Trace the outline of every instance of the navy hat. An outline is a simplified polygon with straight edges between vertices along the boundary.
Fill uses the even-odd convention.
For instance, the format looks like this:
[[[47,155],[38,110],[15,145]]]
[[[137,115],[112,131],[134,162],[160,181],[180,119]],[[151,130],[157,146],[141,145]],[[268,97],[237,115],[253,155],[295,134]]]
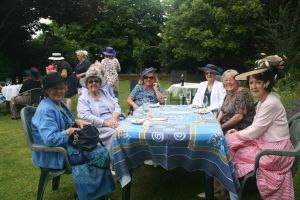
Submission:
[[[142,71],[141,75],[141,79],[147,74],[151,72],[154,72],[158,69],[151,67],[147,68],[146,68]]]
[[[112,56],[116,56],[116,51],[111,47],[106,47],[104,51],[102,53],[105,55]]]
[[[208,64],[203,67],[198,67],[199,70],[206,71],[211,71],[217,74],[222,74],[223,70],[221,67],[216,66],[212,64]]]
[[[62,83],[66,83],[65,82],[63,78],[60,74],[61,73],[55,72],[53,72],[45,76],[42,82],[43,84],[43,89],[45,90],[55,86]]]

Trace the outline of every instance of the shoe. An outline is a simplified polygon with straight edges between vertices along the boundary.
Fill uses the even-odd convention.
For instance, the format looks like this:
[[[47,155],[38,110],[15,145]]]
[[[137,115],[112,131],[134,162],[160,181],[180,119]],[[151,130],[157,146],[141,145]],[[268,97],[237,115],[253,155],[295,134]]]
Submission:
[[[218,192],[214,192],[214,199],[219,200],[227,200],[227,199],[229,200],[230,198],[228,193],[227,192],[223,193],[222,191]],[[202,199],[206,199],[206,195],[205,192],[202,192],[197,195],[197,196]]]

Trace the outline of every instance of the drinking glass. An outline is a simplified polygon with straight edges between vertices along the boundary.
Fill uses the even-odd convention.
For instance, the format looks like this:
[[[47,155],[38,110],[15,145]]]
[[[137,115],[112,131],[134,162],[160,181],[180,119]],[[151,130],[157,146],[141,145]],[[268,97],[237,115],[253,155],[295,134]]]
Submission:
[[[146,117],[146,116],[149,111],[149,105],[150,101],[149,98],[143,98],[142,102],[142,106],[145,117]]]
[[[10,78],[6,78],[6,84],[7,86],[11,85],[11,79]]]
[[[180,105],[184,104],[183,98],[184,96],[182,89],[179,89],[178,94],[178,95],[180,99]]]
[[[203,106],[205,109],[208,105],[208,98],[205,94],[203,100]]]
[[[163,95],[164,99],[164,105],[168,105],[167,104],[168,95],[166,94]]]
[[[189,90],[187,90],[185,99],[186,99],[187,104],[189,105],[191,102],[191,91]]]
[[[20,83],[19,82],[19,78],[17,76],[16,78],[16,84]]]

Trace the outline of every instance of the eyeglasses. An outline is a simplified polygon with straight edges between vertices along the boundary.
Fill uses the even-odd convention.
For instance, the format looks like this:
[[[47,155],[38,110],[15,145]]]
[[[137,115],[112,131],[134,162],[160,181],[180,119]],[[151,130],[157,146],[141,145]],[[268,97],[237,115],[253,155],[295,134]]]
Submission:
[[[144,76],[143,78],[145,79],[152,80],[155,78],[152,76]]]
[[[206,74],[204,75],[209,75],[210,74],[214,75],[215,73],[216,72],[209,71],[204,73]]]
[[[99,83],[99,80],[89,80],[88,83],[91,84],[94,82],[95,83]]]

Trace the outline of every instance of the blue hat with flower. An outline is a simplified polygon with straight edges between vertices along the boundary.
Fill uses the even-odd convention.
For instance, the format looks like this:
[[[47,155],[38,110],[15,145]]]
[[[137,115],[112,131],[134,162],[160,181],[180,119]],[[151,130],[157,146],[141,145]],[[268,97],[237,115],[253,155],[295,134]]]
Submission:
[[[203,67],[199,67],[198,69],[204,71],[211,71],[217,74],[222,74],[223,70],[221,67],[216,66],[212,64],[208,64]]]
[[[148,67],[150,68],[146,68],[142,71],[141,75],[141,79],[147,74],[151,72],[155,72],[157,69],[153,67]]]

